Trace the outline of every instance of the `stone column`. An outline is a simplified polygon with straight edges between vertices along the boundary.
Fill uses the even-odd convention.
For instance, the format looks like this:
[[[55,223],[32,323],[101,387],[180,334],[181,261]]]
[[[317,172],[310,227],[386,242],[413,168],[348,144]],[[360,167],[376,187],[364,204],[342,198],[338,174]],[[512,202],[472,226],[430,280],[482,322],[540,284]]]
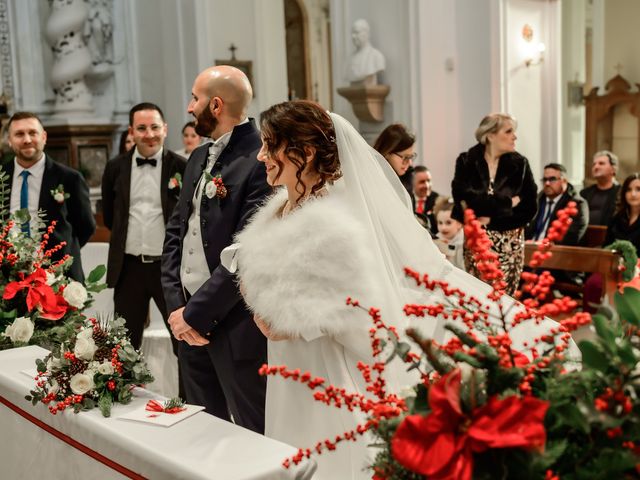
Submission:
[[[91,56],[83,38],[83,31],[89,12],[84,0],[50,0],[51,12],[46,24],[45,33],[53,54],[53,63],[50,80],[56,97],[54,109],[53,119],[63,119],[68,122],[92,116],[94,112],[92,104],[92,95],[85,82],[85,76],[92,66]]]

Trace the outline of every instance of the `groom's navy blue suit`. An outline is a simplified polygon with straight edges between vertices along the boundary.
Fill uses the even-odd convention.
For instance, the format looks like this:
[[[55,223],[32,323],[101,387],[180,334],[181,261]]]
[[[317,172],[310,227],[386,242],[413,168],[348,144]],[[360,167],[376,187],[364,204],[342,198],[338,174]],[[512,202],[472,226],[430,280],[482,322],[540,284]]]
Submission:
[[[242,229],[247,221],[269,192],[264,165],[256,160],[261,144],[259,134],[252,119],[247,123],[236,126],[225,149],[221,153],[211,171],[212,176],[220,175],[228,194],[224,199],[202,195],[200,214],[201,239],[211,277],[191,297],[184,291],[180,275],[183,241],[187,232],[195,188],[207,163],[208,145],[201,146],[192,153],[185,171],[179,201],[167,225],[162,262],[162,283],[168,310],[172,312],[184,305],[183,317],[189,325],[211,342],[204,347],[190,346],[184,341],[180,342],[180,366],[189,403],[204,405],[209,413],[228,420],[231,412],[236,423],[259,433],[264,432],[264,410],[266,379],[258,375],[258,368],[266,361],[266,339],[257,328],[239,292],[235,277],[220,265],[220,252],[232,243],[234,234]]]

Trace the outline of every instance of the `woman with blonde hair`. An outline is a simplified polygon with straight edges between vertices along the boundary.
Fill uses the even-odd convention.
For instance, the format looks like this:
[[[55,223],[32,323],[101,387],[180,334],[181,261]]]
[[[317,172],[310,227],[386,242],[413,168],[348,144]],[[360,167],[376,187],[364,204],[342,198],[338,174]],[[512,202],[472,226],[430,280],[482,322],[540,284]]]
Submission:
[[[517,288],[524,263],[524,228],[536,214],[537,208],[536,200],[537,188],[527,159],[516,151],[515,143],[517,122],[510,114],[494,113],[484,117],[475,133],[475,137],[478,143],[466,152],[461,153],[457,159],[452,188],[454,207],[452,217],[460,222],[464,221],[464,207],[471,208],[484,226],[498,256],[507,286],[507,293],[513,294]],[[465,249],[465,269],[475,276],[479,276],[473,261],[471,252]]]

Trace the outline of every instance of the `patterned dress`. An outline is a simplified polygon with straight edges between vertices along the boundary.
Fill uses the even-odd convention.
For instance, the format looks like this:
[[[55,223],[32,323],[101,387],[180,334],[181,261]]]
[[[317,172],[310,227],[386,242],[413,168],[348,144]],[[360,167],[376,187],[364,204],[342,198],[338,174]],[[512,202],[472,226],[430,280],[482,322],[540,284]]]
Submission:
[[[512,296],[517,289],[524,264],[524,249],[525,245],[524,228],[515,229],[503,231],[487,230],[487,234],[493,245],[492,251],[498,254],[500,266],[503,273],[506,284],[506,293]],[[465,270],[476,277],[481,278],[474,261],[472,252],[467,249],[465,244],[464,251]]]

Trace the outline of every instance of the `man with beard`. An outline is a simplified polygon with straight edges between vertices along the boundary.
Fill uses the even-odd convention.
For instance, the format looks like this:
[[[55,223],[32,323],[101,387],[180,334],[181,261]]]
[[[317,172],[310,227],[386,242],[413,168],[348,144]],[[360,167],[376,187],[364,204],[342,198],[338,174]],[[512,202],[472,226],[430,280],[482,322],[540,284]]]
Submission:
[[[578,213],[572,220],[571,226],[562,240],[556,243],[562,245],[577,246],[585,233],[589,219],[589,211],[585,200],[575,192],[574,187],[568,182],[566,168],[562,165],[555,163],[551,163],[544,166],[542,182],[542,191],[538,198],[538,212],[527,227],[525,233],[526,240],[539,241],[546,237],[547,233],[559,210],[566,208],[567,204],[572,201],[576,203]]]
[[[592,169],[592,177],[595,179],[596,183],[582,190],[580,194],[587,202],[589,206],[589,225],[608,225],[614,213],[620,186],[615,179],[619,163],[616,155],[609,151],[603,150],[595,154],[593,158]]]
[[[92,212],[88,186],[79,172],[54,161],[44,153],[47,135],[40,120],[35,114],[28,112],[16,112],[9,120],[7,126],[9,144],[15,154],[15,159],[3,167],[11,180],[10,213],[27,208],[32,219],[19,227],[25,235],[33,235],[39,209],[44,213],[44,220],[47,225],[56,220],[56,227],[48,242],[47,248],[52,248],[62,242],[66,242],[62,249],[52,254],[52,260],[57,261],[69,254],[73,260],[68,273],[69,277],[81,282],[85,279],[81,263],[80,248],[84,246],[94,232],[96,224]]]
[[[178,204],[168,224],[162,260],[162,281],[168,308],[171,313],[169,320],[173,334],[180,342],[179,355],[188,402],[205,406],[207,412],[260,433],[264,431],[265,378],[258,375],[258,369],[266,360],[266,339],[257,328],[241,296],[234,276],[220,264],[220,252],[232,243],[234,235],[241,230],[268,193],[265,168],[256,158],[262,142],[253,120],[246,116],[252,97],[252,88],[245,74],[238,69],[228,66],[216,66],[204,70],[195,78],[188,110],[196,119],[196,133],[213,139],[213,143],[200,146],[192,152],[184,176],[184,185]]]
[[[166,224],[178,200],[179,184],[175,179],[184,172],[186,162],[184,158],[162,147],[168,132],[162,111],[157,105],[150,103],[139,103],[129,111],[129,132],[133,137],[135,146],[125,153],[109,161],[104,172],[102,182],[102,199],[104,223],[111,231],[108,259],[107,283],[110,288],[114,288],[114,312],[123,316],[130,334],[132,344],[137,350],[141,345],[144,327],[149,313],[150,298],[154,300],[166,323],[169,319],[160,279],[160,263]],[[174,352],[177,356],[178,342],[172,339]]]

